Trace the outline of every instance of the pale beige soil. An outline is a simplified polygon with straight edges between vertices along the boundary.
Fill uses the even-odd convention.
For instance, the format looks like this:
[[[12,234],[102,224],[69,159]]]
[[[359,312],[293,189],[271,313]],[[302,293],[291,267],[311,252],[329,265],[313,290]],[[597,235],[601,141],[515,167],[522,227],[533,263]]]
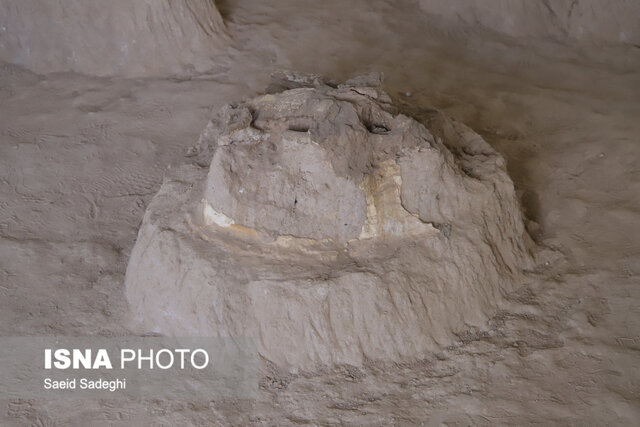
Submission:
[[[268,83],[270,71],[285,68],[327,75],[338,80],[372,70],[386,73],[385,90],[419,116],[421,108],[436,107],[472,127],[505,157],[527,216],[540,225],[529,227],[539,243],[556,249],[563,255],[527,278],[510,298],[510,308],[497,314],[485,330],[463,334],[456,345],[415,365],[369,364],[363,370],[346,367],[291,376],[263,367],[259,401],[179,402],[149,401],[2,401],[1,425],[282,425],[413,425],[634,425],[640,423],[640,49],[633,46],[569,46],[530,39],[513,39],[479,31],[440,31],[412,7],[394,7],[372,2],[326,1],[321,8],[304,8],[294,0],[259,2],[244,0],[220,7],[234,42],[209,74],[170,79],[136,79],[98,78],[72,74],[37,75],[5,63],[0,71],[0,329],[2,335],[128,334],[130,314],[124,295],[124,273],[146,205],[160,185],[166,169],[190,161],[183,155],[204,127],[212,109],[260,93]]]

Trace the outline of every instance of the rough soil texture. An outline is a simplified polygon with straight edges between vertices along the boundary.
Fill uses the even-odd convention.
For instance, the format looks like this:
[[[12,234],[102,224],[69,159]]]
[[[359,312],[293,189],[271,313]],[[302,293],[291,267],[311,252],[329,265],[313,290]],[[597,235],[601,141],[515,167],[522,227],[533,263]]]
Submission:
[[[293,75],[282,83],[295,87],[227,107],[208,124],[199,141],[200,157],[213,152],[208,173],[187,167],[165,182],[147,210],[126,274],[127,297],[143,331],[184,336],[248,336],[256,339],[261,357],[281,368],[317,370],[326,365],[347,364],[362,368],[364,361],[415,362],[454,343],[459,334],[470,329],[481,329],[499,308],[504,296],[522,285],[525,270],[531,270],[530,245],[512,183],[507,174],[504,159],[474,132],[434,111],[427,127],[397,111],[376,76],[356,78],[335,87],[313,78]]]
[[[584,42],[603,44],[622,43],[632,45],[640,45],[640,27],[637,22],[637,18],[640,14],[640,2],[633,0],[604,1],[600,0],[542,0],[538,1],[520,0],[494,0],[489,4],[482,0],[420,0],[421,10],[437,19],[444,27],[472,30],[478,26],[511,37],[553,38],[560,40],[572,39]]]
[[[216,68],[207,74],[168,79],[106,79],[69,73],[37,75],[5,63],[0,69],[0,332],[4,335],[104,335],[132,333],[132,312],[125,299],[124,274],[145,210],[168,172],[197,160],[184,156],[216,110],[238,99],[252,99],[263,91],[273,70],[292,69],[325,75],[339,81],[372,71],[385,72],[384,89],[402,110],[423,123],[434,107],[478,132],[505,160],[537,243],[561,252],[563,257],[526,274],[521,286],[506,296],[504,307],[493,315],[484,329],[464,331],[452,345],[415,363],[365,362],[362,367],[341,365],[321,371],[292,374],[265,363],[259,379],[260,395],[256,401],[69,401],[17,400],[1,402],[0,424],[11,426],[308,425],[637,425],[640,418],[640,241],[640,173],[640,50],[631,45],[603,46],[504,37],[476,27],[442,30],[411,2],[326,0],[321,4],[291,0],[217,2],[232,39],[229,51],[216,58]]]
[[[210,70],[215,64],[215,56],[224,45],[226,34],[224,24],[213,0],[108,0],[0,0],[0,59],[22,65],[36,72],[74,71],[98,76],[119,75],[131,76],[181,74]]]

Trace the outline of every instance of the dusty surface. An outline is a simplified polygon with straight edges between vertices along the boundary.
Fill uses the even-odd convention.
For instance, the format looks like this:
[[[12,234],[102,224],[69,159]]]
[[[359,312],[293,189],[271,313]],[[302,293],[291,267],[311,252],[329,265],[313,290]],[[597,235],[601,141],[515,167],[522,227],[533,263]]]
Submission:
[[[209,0],[161,0],[145,1],[111,0],[107,3],[97,0],[1,0],[0,5],[0,59],[22,65],[37,72],[49,72],[72,71],[101,76],[118,75],[137,76],[210,71],[216,64],[215,57],[224,45],[226,34],[223,21],[214,3]]]
[[[442,33],[415,13],[415,5],[390,7],[378,2],[325,2],[322,9],[301,8],[298,1],[252,2],[245,0],[220,7],[236,43],[225,58],[220,58],[218,73],[184,80],[123,80],[91,78],[72,74],[37,76],[12,66],[2,65],[0,119],[0,294],[1,332],[6,335],[51,334],[127,334],[130,314],[124,296],[124,271],[146,206],[159,187],[166,169],[190,160],[182,157],[207,122],[211,109],[263,90],[273,69],[292,68],[342,79],[373,70],[386,73],[385,88],[396,103],[405,104],[418,116],[432,105],[474,128],[504,157],[528,216],[541,225],[532,232],[539,243],[559,249],[566,257],[527,276],[526,282],[510,296],[510,306],[495,315],[484,330],[461,334],[456,344],[415,364],[368,364],[358,369],[343,365],[330,370],[287,375],[265,366],[258,402],[115,402],[21,401],[3,402],[2,425],[189,425],[394,424],[447,423],[451,425],[635,425],[640,417],[640,304],[640,244],[637,237],[640,226],[640,122],[640,54],[634,46],[570,48],[542,41],[504,40],[476,31]]]
[[[600,44],[620,43],[634,45],[640,44],[640,28],[637,24],[637,17],[640,13],[640,3],[634,0],[619,0],[611,2],[599,0],[542,0],[538,1],[520,0],[494,0],[489,7],[483,0],[420,0],[421,10],[449,27],[473,29],[478,26],[507,36],[524,37],[542,37],[560,40],[572,39]]]

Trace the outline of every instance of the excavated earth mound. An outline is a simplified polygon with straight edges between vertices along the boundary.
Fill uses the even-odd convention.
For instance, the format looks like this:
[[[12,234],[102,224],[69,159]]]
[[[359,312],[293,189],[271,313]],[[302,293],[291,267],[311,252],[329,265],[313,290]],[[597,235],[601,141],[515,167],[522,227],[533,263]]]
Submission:
[[[194,153],[196,164],[182,168],[167,179],[147,210],[128,268],[126,279],[127,297],[143,330],[171,335],[254,336],[261,356],[286,369],[312,369],[335,362],[359,366],[366,360],[417,360],[452,343],[459,332],[482,327],[499,308],[503,295],[521,285],[523,271],[532,267],[531,243],[524,229],[519,205],[502,157],[471,129],[436,112],[423,124],[398,112],[375,78],[357,78],[339,86],[327,84],[318,78],[290,75],[281,82],[287,89],[224,108],[207,126]]]

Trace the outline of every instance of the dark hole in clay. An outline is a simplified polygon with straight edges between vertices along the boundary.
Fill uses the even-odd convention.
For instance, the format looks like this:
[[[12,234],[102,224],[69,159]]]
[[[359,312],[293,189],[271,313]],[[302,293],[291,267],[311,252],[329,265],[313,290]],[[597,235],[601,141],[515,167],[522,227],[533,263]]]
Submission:
[[[305,133],[310,131],[314,124],[313,120],[311,118],[303,116],[298,117],[294,117],[288,120],[287,121],[288,131],[298,132]]]
[[[369,132],[375,134],[385,134],[389,132],[390,130],[386,125],[372,122],[373,121],[366,120],[362,120],[363,125],[364,125]]]
[[[309,131],[309,127],[307,126],[297,124],[293,124],[289,126],[288,130],[296,132],[300,132],[305,133]]]
[[[376,134],[385,134],[389,132],[389,130],[386,126],[382,125],[374,125],[373,127],[368,129],[369,131],[370,132]]]

